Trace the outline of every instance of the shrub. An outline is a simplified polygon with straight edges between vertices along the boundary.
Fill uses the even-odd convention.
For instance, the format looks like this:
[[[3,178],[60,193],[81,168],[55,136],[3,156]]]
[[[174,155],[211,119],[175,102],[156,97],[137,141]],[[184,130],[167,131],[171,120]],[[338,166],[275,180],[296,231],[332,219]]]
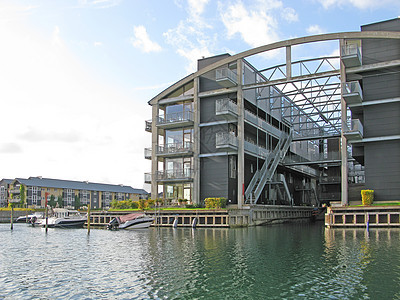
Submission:
[[[374,190],[361,190],[362,202],[363,205],[366,206],[372,205],[374,197]]]
[[[147,204],[145,199],[139,199],[138,204],[138,208],[141,210],[143,210],[147,208]]]
[[[220,209],[226,207],[226,202],[227,202],[226,198],[222,197],[217,197],[219,198],[206,198],[205,201],[205,206],[206,208],[215,209]]]
[[[146,208],[152,208],[156,205],[155,204],[156,201],[152,199],[148,199],[146,204]]]

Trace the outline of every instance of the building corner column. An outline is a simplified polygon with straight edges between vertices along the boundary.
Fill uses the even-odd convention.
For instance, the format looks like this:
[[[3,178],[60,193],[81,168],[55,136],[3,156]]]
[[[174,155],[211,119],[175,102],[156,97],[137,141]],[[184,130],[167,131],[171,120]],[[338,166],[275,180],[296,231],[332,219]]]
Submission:
[[[153,199],[157,199],[158,197],[158,186],[157,182],[158,162],[157,158],[158,136],[157,125],[158,107],[158,103],[152,105],[152,141],[151,172],[151,198]]]
[[[243,62],[240,58],[237,61],[237,96],[238,118],[237,128],[238,150],[237,169],[238,175],[237,173],[238,184],[237,188],[238,192],[238,208],[242,209],[244,202],[244,100],[242,87],[243,81]]]
[[[194,123],[193,136],[192,138],[194,147],[193,152],[194,153],[193,160],[193,172],[194,176],[193,179],[193,183],[192,202],[197,205],[201,204],[200,193],[200,147],[201,141],[199,124],[200,124],[200,100],[198,96],[199,92],[199,77],[194,77],[194,101],[193,105],[194,115]]]

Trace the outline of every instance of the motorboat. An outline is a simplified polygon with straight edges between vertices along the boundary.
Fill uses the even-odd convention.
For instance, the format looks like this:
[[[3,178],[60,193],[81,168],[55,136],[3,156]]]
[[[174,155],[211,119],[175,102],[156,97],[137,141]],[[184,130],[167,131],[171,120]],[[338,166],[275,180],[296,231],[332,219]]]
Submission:
[[[44,215],[43,212],[35,212],[32,214],[30,214],[23,216],[18,217],[15,222],[24,223],[31,223],[32,221],[34,222],[39,219],[42,219]]]
[[[150,227],[150,226],[154,220],[154,218],[150,217],[143,213],[133,213],[131,214],[123,215],[115,218],[107,225],[107,229],[113,230],[118,229],[137,229],[146,228]]]
[[[66,209],[56,208],[53,212],[52,216],[47,218],[47,226],[50,228],[82,228],[87,220],[87,216],[82,216],[79,211]],[[44,227],[46,226],[46,218],[43,218],[37,225]]]

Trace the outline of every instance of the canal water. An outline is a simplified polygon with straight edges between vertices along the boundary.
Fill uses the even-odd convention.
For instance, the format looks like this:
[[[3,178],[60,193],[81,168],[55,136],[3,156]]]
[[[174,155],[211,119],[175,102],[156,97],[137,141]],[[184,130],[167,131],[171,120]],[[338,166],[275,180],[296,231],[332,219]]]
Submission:
[[[155,228],[133,231],[110,231],[93,228],[88,236],[86,229],[50,229],[46,235],[44,229],[29,227],[24,224],[16,224],[11,232],[9,224],[0,224],[0,299],[245,299],[400,299],[400,229],[371,229],[369,233],[362,229],[326,229],[320,224],[286,224],[261,227],[230,229],[191,229]]]

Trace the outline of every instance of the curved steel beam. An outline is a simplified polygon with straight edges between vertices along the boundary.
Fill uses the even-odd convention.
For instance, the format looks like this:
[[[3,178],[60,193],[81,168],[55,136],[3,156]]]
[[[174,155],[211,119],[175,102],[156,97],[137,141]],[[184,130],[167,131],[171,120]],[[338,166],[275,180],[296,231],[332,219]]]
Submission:
[[[154,104],[154,102],[162,98],[182,85],[185,84],[191,80],[221,66],[234,62],[241,59],[268,51],[290,46],[325,41],[345,39],[400,39],[400,32],[382,31],[362,31],[358,32],[349,32],[335,33],[315,35],[297,38],[281,41],[258,47],[239,53],[216,62],[208,66],[207,66],[196,72],[191,74],[172,85],[150,100],[148,104]]]

